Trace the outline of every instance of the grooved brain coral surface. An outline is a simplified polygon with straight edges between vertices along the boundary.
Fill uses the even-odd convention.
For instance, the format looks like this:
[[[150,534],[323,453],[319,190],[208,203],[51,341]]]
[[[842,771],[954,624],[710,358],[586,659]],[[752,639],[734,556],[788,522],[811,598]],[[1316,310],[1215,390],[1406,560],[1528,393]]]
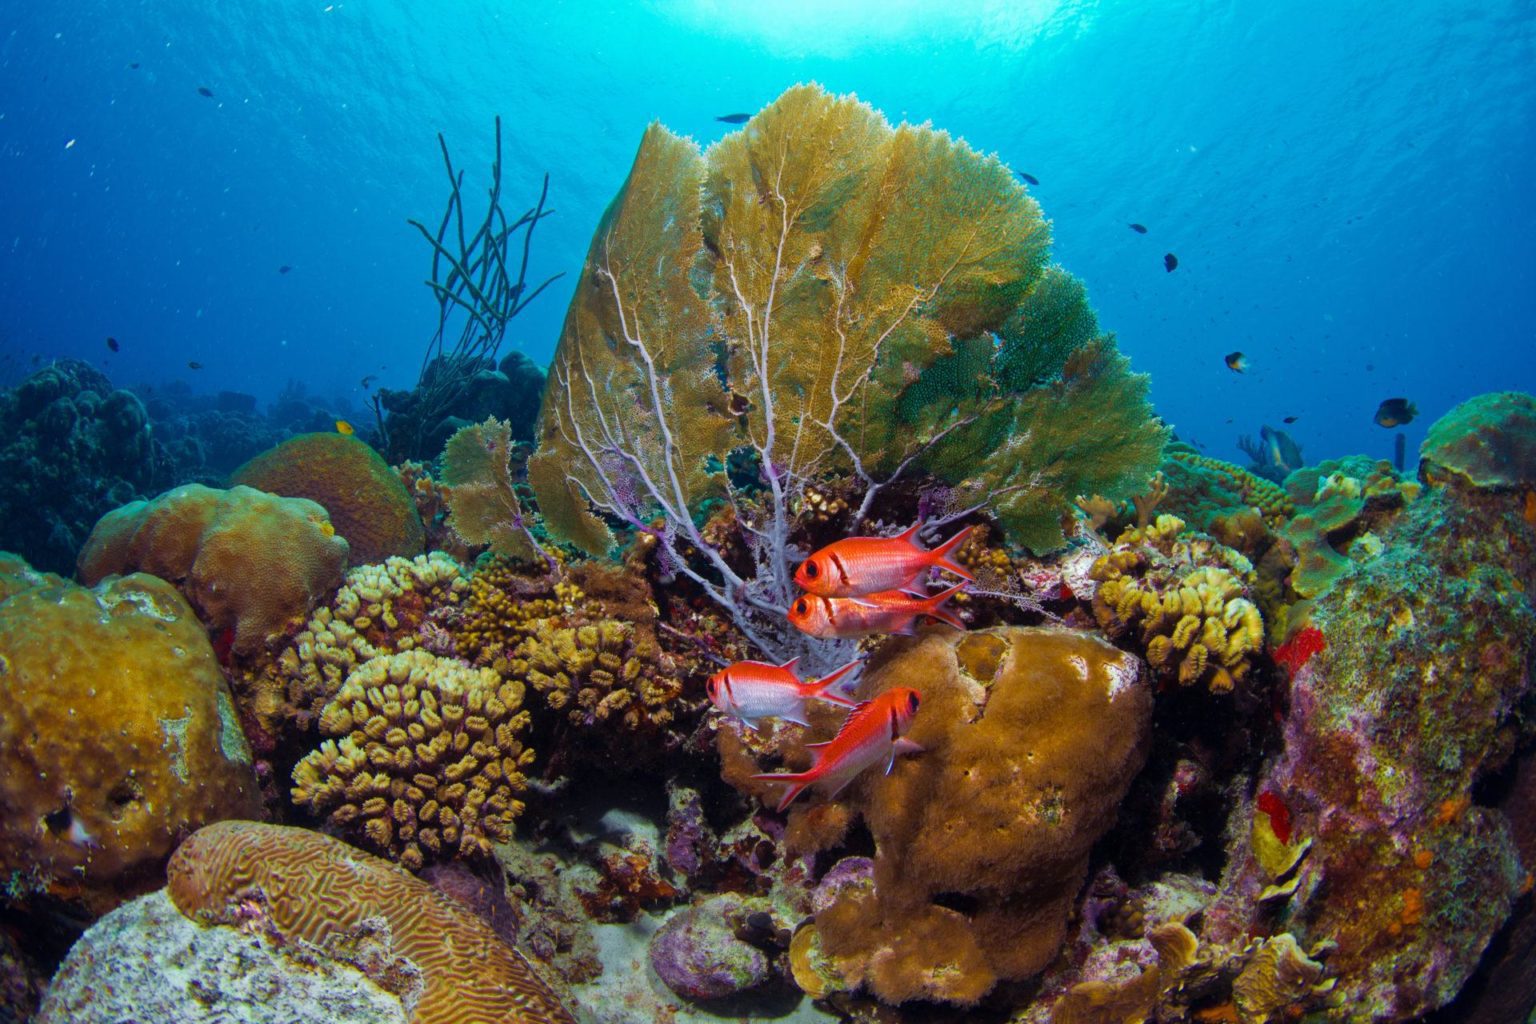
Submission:
[[[395,954],[411,961],[421,972],[425,986],[411,1016],[412,1024],[571,1024],[577,1022],[519,952],[504,944],[483,922],[405,870],[317,832],[245,821],[228,821],[199,830],[177,849],[167,869],[171,899],[186,916],[211,922],[228,921],[232,906],[260,890],[265,913],[281,936],[322,945],[349,937],[370,919],[383,917],[388,923]]]
[[[248,817],[261,811],[250,752],[210,644],[193,611],[170,583],[137,573],[88,589],[48,576],[27,587],[25,576],[7,572],[9,596],[0,601],[0,871],[25,888],[44,890],[100,913],[157,881],[159,863],[185,831],[228,817]]]
[[[287,497],[309,498],[326,509],[337,532],[351,544],[353,564],[376,563],[390,556],[412,557],[424,552],[426,533],[412,498],[397,475],[371,447],[354,437],[328,433],[312,433],[295,436],[248,461],[231,475],[230,481]]]
[[[242,485],[224,491],[191,484],[173,489],[148,502],[135,502],[108,513],[98,523],[78,556],[78,574],[85,583],[94,583],[109,575],[142,571],[176,584],[212,630],[233,629],[233,649],[243,653],[254,650],[292,618],[307,614],[313,602],[340,584],[349,554],[346,541],[337,536],[321,507],[307,500],[277,497]]]

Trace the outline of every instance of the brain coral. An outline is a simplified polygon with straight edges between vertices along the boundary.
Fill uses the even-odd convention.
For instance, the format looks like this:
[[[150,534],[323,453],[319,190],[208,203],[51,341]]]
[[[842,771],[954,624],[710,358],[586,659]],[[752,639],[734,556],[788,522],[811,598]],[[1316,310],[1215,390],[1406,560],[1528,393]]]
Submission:
[[[419,868],[427,858],[490,854],[490,841],[506,842],[523,804],[515,798],[526,782],[521,770],[534,756],[520,741],[530,716],[520,709],[524,693],[522,683],[417,649],[373,658],[354,671],[320,715],[320,731],[342,740],[327,740],[295,766],[293,800],[329,817],[330,824],[350,829],[409,868]]]
[[[245,486],[223,491],[191,484],[173,489],[148,502],[134,502],[108,513],[97,524],[77,558],[80,579],[90,585],[109,575],[143,571],[177,584],[212,631],[232,628],[235,651],[253,651],[340,582],[348,554],[347,542],[336,536],[322,508],[307,500],[275,497]]]
[[[412,498],[399,478],[370,446],[354,437],[333,433],[311,433],[295,436],[248,461],[230,476],[231,483],[251,486],[277,495],[311,499],[327,510],[338,533],[351,544],[354,564],[378,562],[391,555],[409,557],[422,553],[426,534]]]
[[[1503,392],[1479,395],[1455,407],[1431,426],[1420,450],[1422,476],[1427,483],[1440,484],[1454,477],[1480,488],[1507,488],[1536,486],[1536,397],[1524,392]]]
[[[1264,624],[1257,606],[1246,595],[1246,581],[1254,576],[1246,558],[1199,534],[1185,534],[1183,520],[1164,514],[1150,527],[1125,530],[1112,549],[1095,562],[1089,574],[1100,583],[1091,603],[1098,623],[1113,638],[1133,634],[1159,678],[1185,686],[1202,683],[1214,692],[1226,692],[1246,678],[1264,643]]]
[[[170,898],[185,915],[210,922],[231,921],[240,902],[259,898],[264,916],[280,937],[326,946],[346,941],[377,917],[387,920],[394,953],[419,969],[424,987],[411,1015],[412,1024],[576,1024],[576,1020],[518,951],[504,944],[484,922],[406,871],[327,836],[301,829],[232,821],[202,829],[181,844],[168,867]]]
[[[1088,634],[1048,629],[1003,627],[967,633],[946,632],[889,644],[862,687],[867,694],[902,685],[920,688],[924,703],[908,735],[925,753],[898,759],[892,771],[848,791],[875,839],[874,886],[849,888],[815,918],[816,939],[832,971],[850,985],[864,984],[887,1003],[920,999],[972,1004],[1001,980],[1022,979],[1041,971],[1057,953],[1094,844],[1114,822],[1122,797],[1147,757],[1153,701],[1137,659]]]
[[[250,751],[238,727],[234,707],[207,637],[190,607],[170,583],[137,573],[88,589],[46,576],[33,585],[11,572],[8,597],[0,602],[0,870],[18,887],[78,900],[93,913],[107,909],[158,878],[158,867],[183,832],[222,818],[255,816],[261,811]]]
[[[382,563],[359,566],[348,572],[343,583],[329,603],[317,608],[305,625],[275,656],[247,669],[237,683],[242,704],[263,734],[276,737],[290,723],[302,730],[308,729],[324,704],[340,689],[348,674],[371,658],[414,648],[420,644],[448,643],[435,618],[456,613],[468,584],[458,563],[439,551],[409,559],[392,557]]]

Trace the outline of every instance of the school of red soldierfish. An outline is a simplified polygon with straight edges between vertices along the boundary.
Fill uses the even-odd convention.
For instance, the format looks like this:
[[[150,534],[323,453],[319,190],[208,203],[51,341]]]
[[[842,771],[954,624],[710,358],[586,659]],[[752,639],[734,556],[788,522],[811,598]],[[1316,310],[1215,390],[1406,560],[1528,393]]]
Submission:
[[[805,591],[788,609],[787,619],[804,633],[819,638],[855,638],[884,633],[912,634],[917,620],[924,615],[963,630],[964,622],[941,607],[975,577],[949,557],[970,533],[970,526],[931,550],[917,545],[921,521],[895,537],[851,537],[817,550],[798,567],[793,580]],[[717,710],[754,730],[764,718],[778,718],[806,726],[805,703],[813,698],[852,709],[832,740],[808,745],[814,759],[805,772],[761,774],[751,778],[785,784],[786,791],[777,808],[782,813],[805,788],[819,785],[831,798],[869,767],[884,761],[888,775],[898,754],[919,752],[922,748],[905,737],[920,706],[921,694],[913,688],[894,688],[860,704],[850,697],[852,674],[863,662],[855,659],[817,680],[802,681],[795,673],[797,659],[778,665],[753,661],[738,662],[709,677],[707,693]],[[919,579],[936,567],[966,580],[930,596]]]

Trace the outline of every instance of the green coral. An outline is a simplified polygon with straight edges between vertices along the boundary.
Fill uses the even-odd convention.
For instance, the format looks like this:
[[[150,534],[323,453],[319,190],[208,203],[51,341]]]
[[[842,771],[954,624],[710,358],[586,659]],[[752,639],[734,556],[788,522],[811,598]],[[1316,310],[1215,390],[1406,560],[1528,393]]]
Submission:
[[[1187,445],[1173,444],[1165,452],[1162,470],[1169,490],[1162,507],[1185,519],[1198,530],[1212,530],[1218,518],[1256,507],[1271,528],[1278,526],[1295,513],[1295,503],[1284,488],[1237,465],[1199,454]]]
[[[1440,484],[1454,478],[1478,488],[1511,488],[1536,486],[1536,397],[1522,391],[1483,394],[1460,404],[1432,425],[1420,449],[1421,474],[1427,483]]]
[[[1381,550],[1380,532],[1406,504],[1418,497],[1419,484],[1399,477],[1389,462],[1354,456],[1339,460],[1331,460],[1291,473],[1285,485],[1299,509],[1278,533],[1294,547],[1297,562],[1289,577],[1290,589],[1303,598],[1315,598],[1326,592],[1355,562],[1373,557]]]

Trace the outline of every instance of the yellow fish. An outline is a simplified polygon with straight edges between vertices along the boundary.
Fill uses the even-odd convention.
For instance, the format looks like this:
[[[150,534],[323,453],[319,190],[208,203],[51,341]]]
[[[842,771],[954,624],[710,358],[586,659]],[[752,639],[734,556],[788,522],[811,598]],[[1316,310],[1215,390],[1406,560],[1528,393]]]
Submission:
[[[353,436],[355,433],[355,429],[348,421],[341,419],[336,419],[335,424],[336,431],[345,436]]]

